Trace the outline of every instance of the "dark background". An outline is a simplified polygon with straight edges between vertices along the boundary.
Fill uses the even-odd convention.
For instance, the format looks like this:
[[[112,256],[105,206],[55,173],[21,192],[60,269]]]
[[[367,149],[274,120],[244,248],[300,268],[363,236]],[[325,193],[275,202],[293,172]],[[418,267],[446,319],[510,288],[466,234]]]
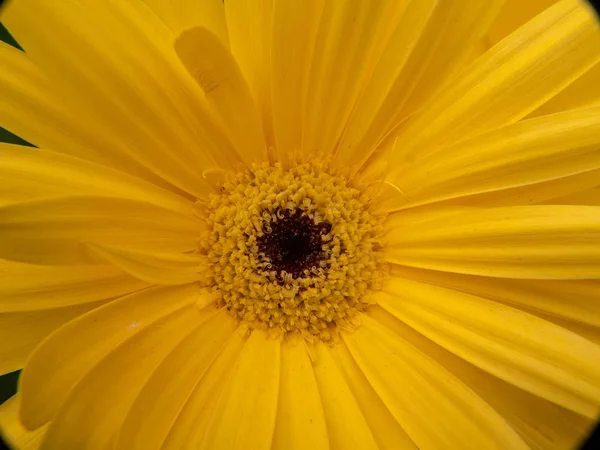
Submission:
[[[16,371],[2,376],[0,376],[0,404],[7,400],[16,392],[18,379],[20,372]],[[585,450],[600,449],[600,423],[584,445],[579,450]],[[6,142],[24,145],[28,145],[26,142],[4,129],[0,127],[0,142]],[[5,28],[0,21],[0,40],[8,43],[17,47],[18,45]],[[596,10],[600,16],[600,0],[588,0]],[[0,450],[10,450],[8,446],[3,442],[0,435]],[[0,7],[1,9],[6,0],[0,0]]]

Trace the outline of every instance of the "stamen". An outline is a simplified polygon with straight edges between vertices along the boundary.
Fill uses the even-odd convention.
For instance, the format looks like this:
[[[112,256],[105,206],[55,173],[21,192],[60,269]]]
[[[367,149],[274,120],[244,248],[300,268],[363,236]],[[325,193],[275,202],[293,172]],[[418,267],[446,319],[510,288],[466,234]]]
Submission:
[[[356,314],[369,306],[369,291],[379,288],[383,271],[380,250],[383,217],[372,215],[368,197],[349,185],[343,177],[328,174],[319,164],[303,164],[285,172],[280,166],[259,165],[224,184],[221,195],[214,195],[210,201],[208,224],[212,231],[199,250],[206,255],[209,263],[208,284],[220,298],[219,305],[252,328],[266,329],[274,337],[299,330],[308,341],[336,339],[341,328],[352,328]]]

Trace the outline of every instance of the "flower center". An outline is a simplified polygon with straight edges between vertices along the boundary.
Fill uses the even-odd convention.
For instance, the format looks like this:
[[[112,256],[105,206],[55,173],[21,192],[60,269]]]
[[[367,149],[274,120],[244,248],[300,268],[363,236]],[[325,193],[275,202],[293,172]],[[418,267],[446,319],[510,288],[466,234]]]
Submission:
[[[371,212],[369,198],[359,190],[350,186],[344,177],[330,174],[317,164],[303,164],[286,171],[279,165],[272,166],[264,164],[238,175],[223,185],[221,193],[211,198],[207,223],[212,231],[199,247],[208,259],[208,283],[220,299],[219,306],[227,308],[233,316],[254,328],[266,329],[273,336],[281,336],[289,332],[299,332],[310,341],[336,339],[340,329],[354,328],[356,314],[369,306],[368,292],[379,288],[382,275],[380,240],[383,218]]]
[[[317,224],[299,209],[292,213],[286,209],[279,208],[275,211],[276,221],[268,220],[263,223],[263,235],[258,237],[257,241],[260,259],[270,265],[270,269],[276,271],[278,280],[282,284],[285,274],[290,274],[293,279],[303,277],[305,271],[310,271],[311,267],[319,267],[321,261],[326,261],[330,252],[322,250],[325,243],[324,237],[331,231],[331,224],[324,222]]]

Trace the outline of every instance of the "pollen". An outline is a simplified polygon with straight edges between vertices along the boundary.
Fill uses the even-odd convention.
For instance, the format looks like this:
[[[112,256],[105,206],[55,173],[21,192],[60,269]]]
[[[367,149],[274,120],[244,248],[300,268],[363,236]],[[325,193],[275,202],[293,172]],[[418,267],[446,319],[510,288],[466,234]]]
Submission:
[[[289,332],[299,332],[309,341],[336,341],[340,330],[351,330],[357,325],[356,315],[370,306],[369,293],[380,288],[384,272],[381,251],[382,224],[384,217],[373,213],[370,198],[360,189],[351,186],[345,177],[333,174],[318,164],[303,164],[286,171],[279,164],[254,166],[224,183],[220,194],[211,196],[207,220],[210,232],[200,244],[200,251],[207,256],[208,265],[206,281],[219,299],[218,307],[225,308],[237,319],[252,328],[266,330],[272,337],[282,337]]]

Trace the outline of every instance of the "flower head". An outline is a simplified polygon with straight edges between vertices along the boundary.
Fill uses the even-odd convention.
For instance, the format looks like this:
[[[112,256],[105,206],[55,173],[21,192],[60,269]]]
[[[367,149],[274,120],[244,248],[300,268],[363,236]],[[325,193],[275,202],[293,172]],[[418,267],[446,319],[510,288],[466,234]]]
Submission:
[[[0,371],[23,369],[19,394],[0,407],[0,425],[16,446],[45,449],[306,449],[573,448],[593,423],[600,406],[600,90],[600,31],[592,13],[582,1],[363,0],[62,0],[13,0],[0,17],[25,51],[0,44],[0,124],[34,146],[0,145]]]

